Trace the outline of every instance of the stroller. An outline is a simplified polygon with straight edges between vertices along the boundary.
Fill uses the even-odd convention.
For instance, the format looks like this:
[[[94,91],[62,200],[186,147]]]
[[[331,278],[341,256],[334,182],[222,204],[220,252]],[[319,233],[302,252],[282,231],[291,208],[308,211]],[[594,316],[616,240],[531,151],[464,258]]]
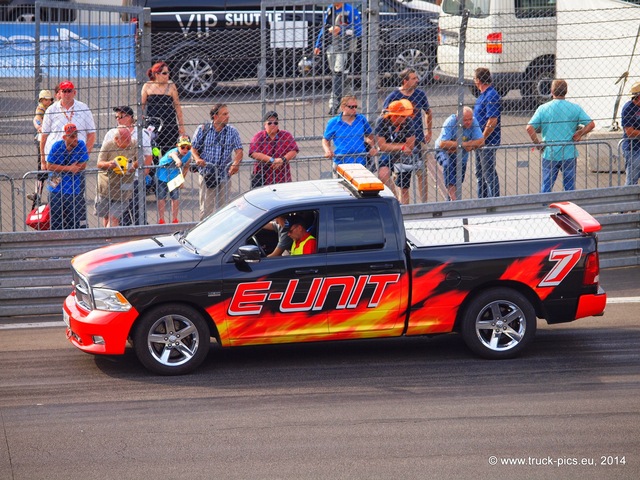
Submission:
[[[149,174],[139,178],[143,171],[136,172],[136,177],[133,184],[133,189],[134,193],[127,208],[122,215],[120,224],[121,226],[142,225],[146,225],[146,202],[140,193],[140,181],[143,181],[145,186],[144,196],[153,195],[156,189],[155,173],[155,169],[150,169]],[[147,117],[144,122],[142,135],[149,135],[153,158],[154,165],[158,164],[161,152],[155,141],[163,126],[163,120],[158,117]]]
[[[32,204],[31,209],[27,215],[26,221],[26,225],[36,230],[50,230],[50,212],[49,205],[45,202],[42,201],[42,195],[44,188],[44,184],[47,178],[46,173],[38,173],[36,181],[36,185],[34,193],[27,195],[28,199],[32,200]]]
[[[160,159],[163,153],[157,143],[157,139],[163,127],[163,119],[159,117],[146,117],[144,121],[144,129],[149,133],[154,165],[158,165]],[[155,169],[150,169],[149,175],[146,176],[145,180],[146,190],[146,194],[150,195],[155,193],[156,186],[155,175]]]

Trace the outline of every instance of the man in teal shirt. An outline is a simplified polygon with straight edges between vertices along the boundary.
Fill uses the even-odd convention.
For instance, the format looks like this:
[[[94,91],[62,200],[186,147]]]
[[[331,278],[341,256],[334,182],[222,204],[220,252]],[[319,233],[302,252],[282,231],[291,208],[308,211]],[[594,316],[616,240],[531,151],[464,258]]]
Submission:
[[[534,144],[539,144],[538,149],[543,151],[542,158],[542,186],[541,193],[547,193],[552,191],[559,172],[563,173],[563,186],[565,191],[575,190],[577,149],[573,143],[581,139],[595,127],[595,123],[579,105],[565,100],[568,89],[566,80],[557,79],[552,82],[551,91],[553,100],[542,105],[537,109],[526,128],[529,135]],[[542,137],[542,144],[536,133],[540,132]]]

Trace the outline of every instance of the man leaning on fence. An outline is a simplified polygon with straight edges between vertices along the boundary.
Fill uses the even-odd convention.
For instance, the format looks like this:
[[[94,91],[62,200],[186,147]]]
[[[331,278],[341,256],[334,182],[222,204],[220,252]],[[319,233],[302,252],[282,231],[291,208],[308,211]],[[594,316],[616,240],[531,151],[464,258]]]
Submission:
[[[572,143],[580,140],[595,127],[595,123],[579,105],[565,100],[568,89],[567,82],[561,79],[557,79],[552,82],[551,91],[553,99],[537,108],[526,129],[533,143],[538,145],[538,150],[542,150],[542,184],[541,193],[548,193],[552,191],[558,175],[562,171],[563,179],[563,186],[565,191],[575,190],[576,184],[576,167],[578,152],[576,146]],[[542,144],[538,136],[539,131],[542,137]]]
[[[342,113],[330,119],[327,123],[322,140],[322,145],[325,157],[334,160],[334,170],[339,163],[359,163],[367,166],[367,159],[371,160],[378,153],[372,128],[365,115],[357,113],[358,107],[357,97],[348,95],[341,99],[340,106]]]
[[[125,126],[118,126],[112,140],[103,143],[98,157],[97,166],[99,170],[98,177],[98,188],[96,200],[96,213],[101,218],[103,227],[112,227],[120,225],[122,216],[127,209],[133,194],[133,187],[135,172],[138,167],[138,149],[137,140],[132,137],[130,129]]]
[[[75,99],[76,93],[76,89],[74,85],[71,81],[66,80],[59,84],[60,100],[52,104],[45,112],[42,123],[42,130],[40,139],[41,167],[44,171],[46,167],[47,156],[49,153],[53,144],[62,138],[64,134],[64,126],[72,122],[77,128],[79,140],[85,142],[88,153],[91,153],[96,139],[96,129],[92,112],[86,104]]]
[[[444,180],[447,185],[449,200],[457,200],[457,175],[458,127],[460,123],[462,127],[461,150],[461,183],[464,181],[469,152],[481,148],[484,144],[484,137],[477,121],[473,115],[473,110],[466,105],[463,109],[463,115],[462,122],[459,121],[457,114],[453,114],[446,119],[443,125],[440,135],[436,141],[434,146],[438,149],[436,156],[438,162],[443,168],[443,172]]]
[[[135,173],[135,177],[132,196],[128,207],[123,214],[120,220],[120,225],[124,226],[128,226],[136,224],[141,225],[146,224],[146,212],[145,207],[146,201],[145,188],[139,188],[139,179],[145,179],[145,173],[138,169]],[[127,127],[131,133],[132,138],[139,140],[138,129],[134,111],[129,105],[112,107],[117,125]],[[150,132],[146,129],[142,129],[142,152],[144,160],[144,164],[147,168],[153,164],[153,157]],[[113,128],[106,133],[102,143],[111,142],[119,129]]]
[[[49,172],[48,183],[51,230],[87,228],[87,222],[84,173],[89,157],[84,141],[78,139],[78,132],[75,124],[70,123],[64,126],[62,139],[53,144],[47,158],[46,168]]]
[[[255,134],[250,143],[249,156],[256,161],[254,167],[251,179],[251,188],[267,185],[292,181],[290,162],[295,158],[299,151],[298,145],[290,132],[279,128],[280,119],[276,111],[268,111],[264,117],[264,129]]]
[[[225,204],[229,195],[229,181],[231,176],[239,172],[239,167],[243,157],[243,150],[239,132],[235,127],[228,125],[230,113],[226,104],[219,103],[213,106],[210,111],[211,122],[205,123],[197,128],[192,140],[192,155],[199,170],[199,197],[200,221]]]
[[[626,185],[633,185],[637,184],[640,178],[640,82],[636,82],[631,88],[630,92],[631,98],[623,107],[621,114],[621,124],[624,130],[623,137],[622,150],[625,158],[626,178]]]

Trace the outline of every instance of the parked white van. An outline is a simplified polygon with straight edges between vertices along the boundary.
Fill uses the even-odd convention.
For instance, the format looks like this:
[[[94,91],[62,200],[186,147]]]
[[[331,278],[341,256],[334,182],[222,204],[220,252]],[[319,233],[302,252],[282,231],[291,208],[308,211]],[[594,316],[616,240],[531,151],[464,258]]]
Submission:
[[[495,88],[503,97],[511,90],[519,89],[523,98],[536,102],[544,101],[550,97],[550,82],[555,77],[556,33],[556,0],[443,0],[439,23],[438,65],[434,77],[439,81],[458,82],[460,30],[463,10],[469,10],[464,59],[464,82],[474,89],[473,84],[473,75],[476,67],[486,67],[491,71]]]

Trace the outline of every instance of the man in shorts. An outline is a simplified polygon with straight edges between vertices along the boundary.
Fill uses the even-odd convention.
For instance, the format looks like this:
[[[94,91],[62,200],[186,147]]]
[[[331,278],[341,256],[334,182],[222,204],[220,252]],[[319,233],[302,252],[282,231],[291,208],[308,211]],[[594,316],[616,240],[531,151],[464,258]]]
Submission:
[[[378,165],[378,177],[391,189],[396,191],[391,181],[391,169],[395,169],[395,185],[400,188],[399,201],[403,204],[409,204],[409,187],[413,170],[412,165],[413,152],[416,139],[413,121],[413,106],[409,100],[401,99],[390,103],[377,120],[374,130],[381,154]]]
[[[138,167],[138,153],[137,140],[132,137],[131,130],[123,125],[118,127],[111,140],[104,142],[100,150],[97,163],[98,172],[98,193],[96,199],[96,213],[101,219],[102,227],[108,227],[119,226],[121,217],[128,207],[133,194],[133,187],[135,172]]]
[[[449,200],[457,200],[457,172],[458,126],[459,122],[457,114],[453,114],[446,119],[443,125],[439,138],[435,141],[435,146],[438,150],[437,155],[437,160],[443,168],[444,180],[447,185]],[[485,143],[483,132],[474,116],[473,111],[470,107],[464,107],[463,111],[461,147],[462,148],[461,175],[461,184],[464,180],[469,152],[482,147]]]

